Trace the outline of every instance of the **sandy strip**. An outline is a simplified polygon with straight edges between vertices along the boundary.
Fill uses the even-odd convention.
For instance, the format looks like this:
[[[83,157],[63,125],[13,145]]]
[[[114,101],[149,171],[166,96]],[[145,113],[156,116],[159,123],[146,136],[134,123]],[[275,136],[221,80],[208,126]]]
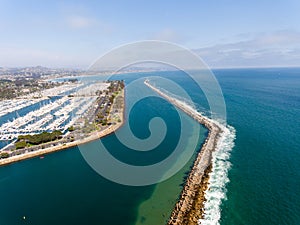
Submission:
[[[123,109],[119,111],[120,117],[123,118],[121,122],[114,125],[109,126],[105,129],[101,131],[92,133],[87,137],[83,139],[56,146],[51,147],[35,151],[25,153],[25,154],[18,155],[14,156],[4,159],[0,159],[0,166],[5,166],[5,165],[28,159],[55,152],[63,150],[87,143],[96,140],[113,133],[123,125],[125,120],[124,110],[125,106],[124,89],[121,93],[122,97],[123,95],[124,103],[122,108]]]

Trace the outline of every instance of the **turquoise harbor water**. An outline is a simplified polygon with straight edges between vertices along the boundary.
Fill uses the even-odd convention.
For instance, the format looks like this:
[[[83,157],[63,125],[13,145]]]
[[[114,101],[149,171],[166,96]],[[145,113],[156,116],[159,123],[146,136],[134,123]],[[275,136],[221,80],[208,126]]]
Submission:
[[[227,108],[227,122],[236,129],[235,145],[228,160],[232,164],[228,176],[230,181],[221,192],[215,192],[216,196],[226,194],[228,200],[223,200],[220,208],[221,218],[220,223],[225,225],[254,224],[300,224],[300,125],[300,69],[248,69],[218,70],[214,71],[223,91]],[[170,179],[157,185],[138,187],[125,186],[109,181],[95,173],[83,159],[78,147],[45,156],[44,160],[36,158],[0,168],[0,225],[34,224],[39,225],[65,224],[101,224],[105,225],[164,224],[167,219],[180,192],[182,185],[193,159],[178,173]],[[129,118],[134,133],[141,138],[146,138],[150,131],[146,128],[151,116],[162,116],[169,127],[166,142],[152,155],[148,155],[146,161],[140,154],[124,154],[124,149],[116,140],[114,134],[103,139],[108,146],[114,146],[112,154],[123,161],[138,165],[157,162],[165,158],[169,153],[163,149],[176,144],[175,138],[180,127],[175,109],[165,101],[149,98],[134,109]],[[160,72],[157,74],[148,72],[145,76],[160,75],[171,78],[186,89],[201,111],[208,112],[208,106],[203,94],[197,91],[195,84],[178,72]],[[184,121],[195,130],[200,126],[181,112]],[[198,150],[206,136],[206,130],[201,128],[197,148]],[[141,75],[139,74],[129,74],[122,78],[128,83]],[[88,143],[87,147],[93,152],[96,148],[96,143]],[[182,155],[190,147],[187,139],[186,148],[182,150]],[[224,182],[228,177],[224,176],[220,182]]]

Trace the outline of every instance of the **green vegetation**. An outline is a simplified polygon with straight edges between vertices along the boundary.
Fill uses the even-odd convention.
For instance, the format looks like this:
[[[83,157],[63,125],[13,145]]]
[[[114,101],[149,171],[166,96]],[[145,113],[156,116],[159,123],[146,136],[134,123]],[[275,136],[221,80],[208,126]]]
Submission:
[[[101,122],[102,127],[103,126],[106,126],[108,121],[106,120],[108,119],[103,119]]]
[[[120,90],[121,92],[124,87],[124,82],[123,80],[121,81],[108,81],[106,82],[111,84],[110,85],[107,90],[104,91],[105,95],[106,94],[105,98],[98,102],[101,102],[101,105],[98,105],[98,107],[96,111],[96,117],[95,121],[97,125],[99,125],[106,126],[111,124],[111,117],[113,117],[114,113],[118,112],[117,108],[118,109],[121,109],[123,106],[123,98],[121,94],[120,96]],[[120,119],[115,118],[115,121],[122,122],[122,120]],[[110,112],[112,112],[112,115],[110,115]],[[111,110],[114,109],[116,110]]]
[[[115,97],[115,95],[111,95],[109,98],[110,103],[112,104]]]
[[[27,144],[38,145],[42,143],[44,143],[56,140],[61,138],[62,132],[58,130],[56,130],[50,133],[48,132],[42,132],[41,134],[31,135],[20,135],[15,145],[17,149],[17,147],[22,148],[26,147]],[[24,147],[24,143],[26,144]]]
[[[98,127],[96,122],[95,121],[91,122],[90,122],[87,120],[86,119],[84,125],[80,130],[81,132],[85,134],[88,134],[97,130],[99,130],[99,127]]]
[[[6,152],[1,152],[0,157],[2,159],[10,157],[8,156],[10,155]]]
[[[15,145],[16,149],[21,149],[26,147],[27,145],[26,141],[23,140],[23,141],[16,142]]]
[[[74,126],[70,126],[68,129],[69,132],[71,132],[75,130]]]
[[[14,80],[4,79],[0,79],[0,99],[12,99],[23,95],[26,94],[37,92],[46,89],[53,88],[53,87],[61,85],[61,83],[45,82],[41,82],[37,79],[27,79],[18,77],[18,78]],[[38,96],[34,96],[34,98],[38,98],[42,96],[36,95]]]
[[[99,112],[97,116],[98,118],[99,119],[103,119],[104,117],[101,111],[100,114]]]

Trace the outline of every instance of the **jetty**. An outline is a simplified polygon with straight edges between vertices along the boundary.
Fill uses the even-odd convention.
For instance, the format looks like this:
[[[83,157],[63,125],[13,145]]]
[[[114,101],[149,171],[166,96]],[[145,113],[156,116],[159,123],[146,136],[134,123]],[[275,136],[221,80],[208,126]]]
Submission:
[[[189,105],[181,101],[166,94],[156,87],[150,84],[148,79],[143,83],[159,95],[164,98],[176,107],[180,109],[208,129],[209,133],[200,151],[195,160],[192,168],[189,174],[179,198],[179,199],[174,208],[167,224],[170,225],[180,225],[187,224],[189,225],[198,224],[199,219],[203,219],[204,212],[205,192],[208,188],[209,176],[212,166],[211,159],[212,161],[212,152],[216,149],[219,137],[223,131],[221,126],[212,120],[202,115]]]

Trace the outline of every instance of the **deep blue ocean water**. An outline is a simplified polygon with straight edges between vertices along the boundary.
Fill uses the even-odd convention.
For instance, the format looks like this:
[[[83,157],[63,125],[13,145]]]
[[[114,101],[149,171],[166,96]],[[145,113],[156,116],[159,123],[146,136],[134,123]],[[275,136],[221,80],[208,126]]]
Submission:
[[[236,132],[235,144],[229,160],[232,165],[228,175],[230,181],[225,188],[227,198],[223,201],[220,209],[221,213],[221,224],[232,225],[247,224],[300,224],[300,84],[300,69],[274,68],[270,69],[230,69],[214,71],[222,89],[227,107],[227,123],[235,128]],[[141,224],[151,217],[161,217],[160,213],[156,214],[151,211],[151,207],[145,207],[148,212],[143,211],[142,221],[137,222],[140,205],[152,198],[152,204],[165,204],[165,207],[174,204],[191,161],[179,174],[163,184],[140,187],[133,187],[121,185],[109,181],[95,173],[83,159],[77,148],[48,155],[43,159],[36,158],[0,168],[0,225],[29,224],[97,224],[112,225]],[[144,106],[137,107],[131,116],[133,129],[141,137],[148,136],[149,129],[142,130],[140,124],[144,122],[145,111],[162,115],[167,114],[173,134],[167,138],[171,146],[174,141],[172,137],[176,135],[178,115],[171,113],[175,110],[163,101],[157,103],[162,105],[153,107],[153,98],[144,102]],[[208,112],[208,105],[202,92],[198,90],[194,83],[180,72],[159,72],[160,76],[171,78],[181,86],[186,88],[191,97],[201,111]],[[131,163],[144,164],[139,155],[125,154],[118,147],[114,136],[109,136],[104,139],[107,145],[115,145],[113,154]],[[125,76],[118,75],[114,78],[123,78],[127,83],[142,75],[133,73]],[[158,152],[157,157],[148,157],[150,164],[167,156]],[[206,132],[202,129],[197,149],[202,143]],[[192,119],[185,118],[186,122],[193,126],[198,126]],[[89,143],[87,148],[94,149],[94,143]],[[145,76],[159,75],[153,72],[145,74]],[[177,190],[171,191],[171,185],[177,186]],[[172,192],[171,197],[167,196],[166,192]],[[154,192],[160,198],[153,198]]]
[[[228,123],[236,128],[236,141],[230,160],[233,166],[229,173],[230,182],[228,186],[227,199],[222,206],[222,217],[221,224],[300,224],[300,98],[300,69],[274,69],[258,69],[215,71],[224,93],[227,106]]]

